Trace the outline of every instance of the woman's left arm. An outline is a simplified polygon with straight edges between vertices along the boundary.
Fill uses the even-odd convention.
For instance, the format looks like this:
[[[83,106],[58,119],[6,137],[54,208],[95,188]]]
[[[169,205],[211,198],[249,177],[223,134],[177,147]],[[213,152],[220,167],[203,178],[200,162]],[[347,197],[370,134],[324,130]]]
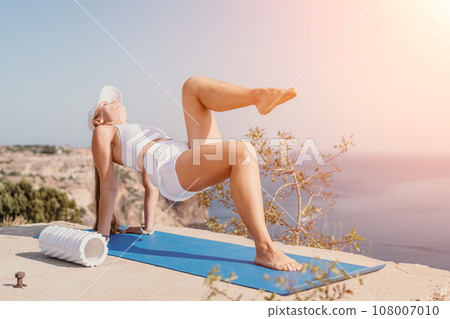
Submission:
[[[159,197],[159,189],[151,183],[150,179],[146,173],[142,172],[142,180],[145,191],[144,202],[144,216],[145,226],[144,230],[148,232],[153,232],[154,228],[156,209]]]

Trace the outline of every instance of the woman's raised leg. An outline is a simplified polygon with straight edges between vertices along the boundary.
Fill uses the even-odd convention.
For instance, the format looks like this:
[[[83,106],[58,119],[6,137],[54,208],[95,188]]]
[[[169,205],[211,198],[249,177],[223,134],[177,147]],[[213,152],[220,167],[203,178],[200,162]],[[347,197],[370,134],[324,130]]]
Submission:
[[[183,86],[182,96],[182,100],[189,145],[192,147],[192,139],[221,138],[220,133],[214,115],[212,111],[221,112],[238,108],[255,105],[259,113],[265,115],[272,111],[276,106],[293,98],[297,95],[297,90],[293,88],[287,90],[271,88],[258,88],[254,89],[243,87],[230,83],[199,76],[195,76],[188,79]]]
[[[205,143],[210,145],[202,145],[197,149],[192,149],[194,139],[221,138],[214,116],[213,111],[224,111],[256,104],[258,112],[262,114],[267,114],[276,106],[296,96],[296,89],[284,90],[268,88],[260,89],[251,89],[224,82],[202,77],[191,77],[183,87],[183,106],[189,145],[191,149],[181,154],[176,163],[176,170],[182,187],[194,191],[219,183],[229,178],[232,196],[238,211],[254,240],[257,253],[255,259],[255,263],[269,268],[294,271],[301,269],[301,264],[283,254],[272,242],[265,223],[262,197],[261,193],[259,169],[255,151],[251,144],[238,142],[234,148],[230,148],[230,141]],[[206,160],[205,155],[218,153],[218,147],[222,149],[223,157],[219,160]],[[200,165],[194,165],[194,152],[200,152]],[[250,156],[251,161],[246,165],[240,165],[243,159]],[[230,164],[230,160],[234,155],[236,160],[235,165]]]

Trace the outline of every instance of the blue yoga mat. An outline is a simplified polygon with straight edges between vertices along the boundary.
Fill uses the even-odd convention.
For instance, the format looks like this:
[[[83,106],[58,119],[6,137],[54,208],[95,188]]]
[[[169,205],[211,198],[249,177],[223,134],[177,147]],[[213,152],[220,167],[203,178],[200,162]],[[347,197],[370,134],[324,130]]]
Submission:
[[[155,231],[152,235],[142,235],[125,233],[110,235],[110,240],[108,244],[108,255],[124,258],[200,276],[207,277],[212,268],[217,266],[222,279],[227,278],[232,272],[238,277],[231,283],[243,286],[273,292],[282,295],[288,295],[292,293],[324,285],[323,281],[317,280],[309,270],[303,273],[299,272],[277,271],[253,264],[255,253],[255,248],[240,245],[173,234],[159,231]],[[329,272],[329,268],[335,263],[333,261],[290,254],[286,254],[301,263],[320,267],[325,273],[329,274],[328,282],[336,282],[355,276],[372,272],[383,268],[385,264],[369,267],[339,262],[334,268],[342,273]],[[279,276],[284,277],[290,286],[277,285],[275,278]],[[264,278],[272,276],[273,280],[264,280]]]

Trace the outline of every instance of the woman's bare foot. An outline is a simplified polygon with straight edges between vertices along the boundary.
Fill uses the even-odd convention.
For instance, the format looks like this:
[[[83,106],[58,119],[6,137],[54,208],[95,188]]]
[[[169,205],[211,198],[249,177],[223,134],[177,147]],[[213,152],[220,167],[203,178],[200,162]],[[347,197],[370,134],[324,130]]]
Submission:
[[[268,88],[264,88],[262,89],[258,89],[256,106],[260,114],[265,115],[269,113],[277,106],[297,96],[297,88],[291,88],[287,90],[282,89]]]
[[[257,253],[254,262],[255,264],[269,268],[277,270],[288,271],[298,271],[302,269],[302,265],[293,259],[289,257],[283,253],[277,248],[272,245],[269,248],[257,250]]]

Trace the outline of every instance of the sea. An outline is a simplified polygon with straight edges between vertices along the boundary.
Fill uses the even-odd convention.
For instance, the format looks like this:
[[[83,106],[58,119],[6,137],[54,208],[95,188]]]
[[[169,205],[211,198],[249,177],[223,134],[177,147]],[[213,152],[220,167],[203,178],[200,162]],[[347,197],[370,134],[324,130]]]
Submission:
[[[362,153],[352,154],[348,151],[335,161],[342,171],[334,173],[334,181],[328,190],[338,195],[335,204],[330,207],[325,216],[317,222],[317,227],[325,233],[340,237],[348,233],[354,227],[357,233],[365,239],[360,245],[360,252],[350,249],[344,250],[386,261],[427,265],[434,268],[450,270],[450,155],[372,154]],[[233,216],[233,212],[214,201],[209,211],[210,216],[217,216],[221,223]],[[280,210],[284,210],[295,219],[297,208],[297,195],[293,193],[280,204]],[[273,196],[280,183],[272,182],[271,178],[261,178],[262,192]],[[272,237],[279,231],[276,227],[268,227]],[[327,206],[321,201],[314,204],[318,206]]]

